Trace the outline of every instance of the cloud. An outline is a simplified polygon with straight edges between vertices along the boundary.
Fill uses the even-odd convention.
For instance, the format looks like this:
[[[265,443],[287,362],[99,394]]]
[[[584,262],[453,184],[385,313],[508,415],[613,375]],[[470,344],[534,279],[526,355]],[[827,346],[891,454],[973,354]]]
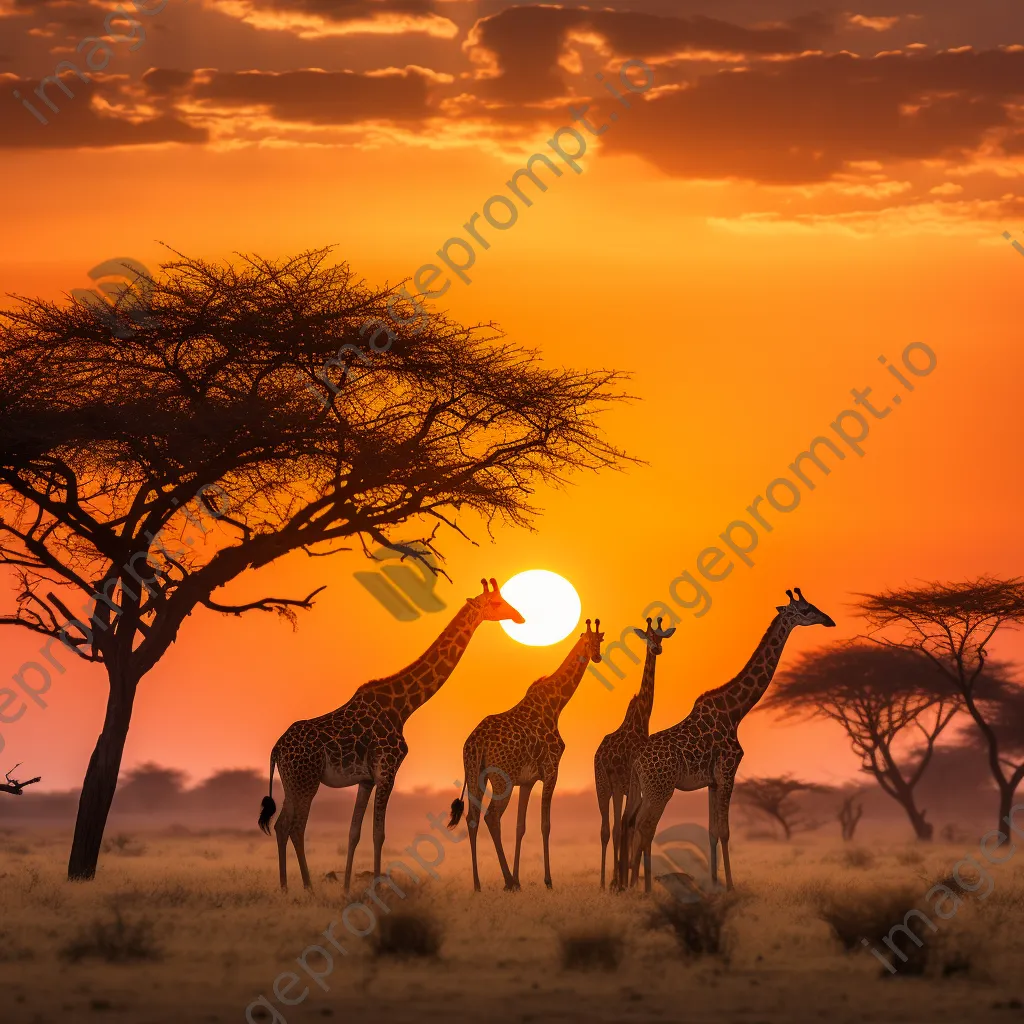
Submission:
[[[50,99],[50,106],[38,95],[39,80],[20,79],[13,75],[0,75],[4,100],[0,105],[0,148],[102,148],[169,143],[204,143],[209,139],[207,130],[189,125],[173,111],[159,104],[139,103],[124,78],[90,73],[91,82],[83,82],[73,74],[61,75],[60,84],[48,82],[42,94]],[[49,124],[43,124],[21,101],[29,102]],[[20,95],[20,99],[13,96],[15,89]]]
[[[352,35],[393,35],[420,34],[445,39],[454,38],[459,32],[455,23],[435,11],[435,4],[429,0],[211,0],[214,8],[259,30],[288,32],[305,39]]]
[[[1024,53],[1001,50],[981,52],[964,50],[933,55],[894,53],[863,59],[847,53],[808,56],[709,75],[635,105],[604,138],[609,151],[641,155],[672,176],[686,178],[738,178],[764,183],[793,184],[828,180],[860,161],[893,162],[963,158],[977,149],[995,131],[1008,134],[1011,118],[1008,105],[1024,93]]]
[[[546,6],[511,7],[475,22],[463,48],[479,69],[477,74],[485,93],[509,101],[527,103],[565,95],[564,63],[570,43],[585,42],[612,55],[648,60],[692,53],[729,55],[801,53],[829,33],[829,22],[815,14],[780,25],[750,28],[703,16],[675,17],[634,12]]]
[[[410,67],[403,69],[392,68],[366,73],[348,71],[330,72],[313,69],[287,72],[197,72],[189,85],[190,96],[213,107],[262,107],[278,120],[323,125],[340,125],[379,120],[416,120],[428,116],[428,90],[438,77],[426,69]],[[171,78],[156,81],[156,87],[167,88]]]
[[[894,27],[900,20],[900,16],[879,16],[871,17],[857,14],[848,16],[849,23],[856,26],[873,30],[879,32],[884,32]]]

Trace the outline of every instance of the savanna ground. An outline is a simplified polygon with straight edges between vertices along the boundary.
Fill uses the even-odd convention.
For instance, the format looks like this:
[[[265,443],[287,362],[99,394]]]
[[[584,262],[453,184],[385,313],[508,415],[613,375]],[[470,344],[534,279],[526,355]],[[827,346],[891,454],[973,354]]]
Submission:
[[[489,837],[482,836],[484,893],[472,893],[467,842],[447,846],[437,879],[386,898],[393,909],[383,929],[355,939],[340,924],[348,901],[324,873],[344,870],[343,833],[313,833],[307,847],[316,891],[278,891],[275,843],[256,832],[166,830],[112,839],[94,883],[71,885],[63,879],[69,837],[63,829],[0,832],[0,1019],[10,1024],[93,1021],[144,1023],[244,1021],[246,1007],[261,993],[273,1000],[286,1021],[338,1020],[386,1022],[463,1019],[510,1021],[712,1021],[719,1022],[846,1021],[1009,1021],[1023,1016],[1024,853],[989,868],[994,888],[984,901],[965,893],[957,914],[932,933],[922,926],[925,945],[893,979],[859,943],[865,933],[881,948],[880,937],[916,903],[967,854],[978,856],[977,838],[960,844],[844,843],[811,833],[783,843],[734,836],[735,894],[706,903],[675,903],[658,884],[652,897],[599,892],[597,841],[553,846],[554,890],[545,890],[537,832],[525,840],[522,892],[503,893]],[[285,1008],[273,995],[274,978],[297,969],[296,958],[334,921],[348,955],[336,954],[326,993],[309,979],[284,993],[292,999],[310,986],[301,1004]],[[369,852],[361,847],[356,867],[365,868]]]

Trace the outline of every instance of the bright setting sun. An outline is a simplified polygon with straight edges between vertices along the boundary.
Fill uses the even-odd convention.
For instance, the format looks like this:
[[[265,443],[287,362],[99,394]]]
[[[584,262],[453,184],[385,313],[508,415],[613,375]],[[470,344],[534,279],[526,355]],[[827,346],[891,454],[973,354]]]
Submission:
[[[535,646],[547,646],[557,643],[567,637],[580,620],[582,608],[580,599],[573,585],[563,577],[548,570],[534,569],[517,574],[500,587],[504,599],[521,613],[526,622],[519,624],[506,620],[500,624],[510,637],[524,645]]]

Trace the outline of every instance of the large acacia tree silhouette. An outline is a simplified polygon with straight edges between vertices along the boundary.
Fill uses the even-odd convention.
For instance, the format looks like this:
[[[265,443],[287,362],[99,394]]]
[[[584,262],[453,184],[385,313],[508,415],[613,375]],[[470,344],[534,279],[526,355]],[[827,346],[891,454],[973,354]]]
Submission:
[[[622,398],[619,372],[544,367],[535,352],[508,344],[491,325],[471,329],[412,305],[393,288],[372,288],[319,249],[282,261],[240,256],[233,267],[177,256],[145,283],[147,313],[100,318],[91,306],[26,299],[0,314],[0,558],[16,584],[12,608],[0,621],[60,641],[84,660],[103,664],[110,682],[105,720],[84,779],[68,870],[70,879],[93,878],[139,682],[173,643],[186,616],[199,606],[228,614],[268,610],[292,617],[314,599],[269,597],[236,605],[212,595],[234,579],[301,548],[311,555],[335,554],[346,537],[395,547],[389,529],[412,520],[428,545],[442,522],[460,531],[460,514],[527,525],[537,511],[531,500],[538,483],[561,483],[574,471],[615,466],[627,457],[604,439],[593,417],[608,403]],[[171,552],[161,538],[179,536],[198,510],[207,514],[203,542]],[[366,327],[376,319],[393,330],[389,349],[367,357]],[[329,392],[318,381],[327,360],[333,365]]]

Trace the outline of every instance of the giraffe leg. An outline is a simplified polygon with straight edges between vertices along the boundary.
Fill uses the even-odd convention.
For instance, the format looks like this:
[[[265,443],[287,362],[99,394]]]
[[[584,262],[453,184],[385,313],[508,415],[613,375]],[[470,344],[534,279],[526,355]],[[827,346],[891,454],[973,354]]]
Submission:
[[[708,807],[709,859],[709,867],[712,885],[717,885],[718,877],[718,847],[719,835],[717,809],[717,798],[718,786],[713,781],[708,787]]]
[[[394,776],[380,777],[376,783],[376,791],[374,799],[373,837],[374,849],[374,878],[380,877],[382,852],[385,836],[385,822],[387,805],[394,783]]]
[[[319,779],[316,784],[308,790],[297,795],[293,807],[293,815],[289,835],[298,861],[300,873],[304,888],[311,890],[312,886],[304,849],[304,833],[314,795],[319,785]]]
[[[478,869],[477,841],[479,836],[479,827],[482,811],[482,802],[486,785],[486,777],[480,771],[480,757],[476,751],[471,749],[468,742],[464,750],[464,767],[468,808],[466,814],[466,821],[470,844],[473,874],[474,891],[481,892],[481,886]]]
[[[344,884],[344,894],[348,893],[350,887],[355,851],[361,836],[361,828],[365,813],[373,787],[373,782],[359,784],[355,802],[349,836]]]
[[[548,774],[543,780],[541,815],[541,827],[543,846],[545,874],[545,886],[552,889],[552,882],[550,866],[550,808],[554,790],[557,780],[557,770]]]
[[[291,828],[293,813],[292,800],[286,788],[281,811],[275,823],[275,827],[279,856],[280,885],[283,890],[287,891],[287,844]]]
[[[641,859],[643,857],[645,873],[645,892],[651,892],[651,848],[657,826],[672,795],[671,791],[664,795],[653,793],[644,795],[637,815],[631,843],[632,866],[630,881],[631,888],[638,884]]]
[[[605,889],[607,845],[611,834],[609,824],[609,805],[611,797],[611,788],[606,771],[602,765],[595,763],[595,785],[601,818],[601,865],[600,888]]]
[[[480,816],[479,801],[470,803],[466,820],[470,842],[474,887],[474,891],[481,892],[481,887],[478,869],[477,842],[478,837]]]
[[[501,818],[511,799],[512,788],[510,784],[499,798],[493,791],[484,819],[494,843],[505,882],[505,891],[513,891],[513,877],[509,869],[502,845],[501,838]]]
[[[617,788],[612,794],[612,811],[613,817],[612,836],[614,872],[611,882],[613,888],[622,888],[619,884],[619,863],[623,838],[622,819],[624,793]]]
[[[722,846],[722,859],[725,873],[726,885],[727,890],[731,890],[733,886],[731,867],[729,856],[729,840],[730,836],[729,811],[733,786],[733,779],[727,776],[717,788],[717,796],[715,808],[715,827]],[[716,875],[711,881],[717,882]]]
[[[527,808],[534,783],[520,785],[519,790],[516,837],[516,843],[512,873],[513,881],[513,886],[516,890],[520,889],[519,872],[522,841],[526,831]]]

